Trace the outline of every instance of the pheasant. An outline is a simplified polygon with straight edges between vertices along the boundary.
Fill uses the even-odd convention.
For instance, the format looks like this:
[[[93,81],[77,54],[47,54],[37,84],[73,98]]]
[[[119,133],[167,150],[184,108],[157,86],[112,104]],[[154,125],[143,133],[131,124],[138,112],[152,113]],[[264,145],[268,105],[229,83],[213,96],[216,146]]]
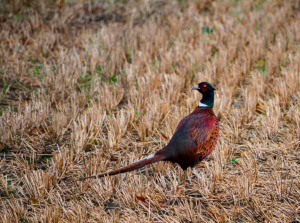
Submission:
[[[153,154],[145,158],[134,163],[119,169],[100,174],[96,176],[92,176],[81,178],[80,180],[91,178],[101,177],[110,175],[114,175],[131,171],[141,168],[147,165],[155,163],[159,161],[168,161],[179,164],[184,171],[186,177],[189,182],[191,181],[187,172],[188,167],[193,167],[211,153],[215,147],[219,136],[219,126],[218,121],[213,111],[214,97],[214,92],[215,88],[208,82],[202,82],[192,88],[192,90],[198,90],[203,96],[195,110],[190,114],[182,119],[178,125],[176,130],[170,141],[165,147]]]

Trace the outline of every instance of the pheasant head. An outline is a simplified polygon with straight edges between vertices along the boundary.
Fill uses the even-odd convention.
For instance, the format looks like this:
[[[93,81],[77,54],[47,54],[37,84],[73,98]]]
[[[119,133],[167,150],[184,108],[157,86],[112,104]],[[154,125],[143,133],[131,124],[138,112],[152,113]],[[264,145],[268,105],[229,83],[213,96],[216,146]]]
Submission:
[[[203,96],[199,103],[198,107],[208,107],[213,108],[214,98],[214,91],[215,89],[210,83],[206,82],[202,82],[192,88],[192,90],[198,90]]]

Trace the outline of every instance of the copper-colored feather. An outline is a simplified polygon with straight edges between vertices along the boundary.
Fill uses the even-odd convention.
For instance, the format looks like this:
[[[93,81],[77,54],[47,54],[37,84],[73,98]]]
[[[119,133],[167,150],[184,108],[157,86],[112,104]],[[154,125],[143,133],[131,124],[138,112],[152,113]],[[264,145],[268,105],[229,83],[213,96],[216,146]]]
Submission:
[[[134,163],[119,169],[115,170],[100,174],[96,176],[91,176],[82,178],[79,180],[82,180],[90,178],[94,178],[99,177],[116,175],[116,174],[129,172],[143,167],[150,164],[160,161],[164,160],[165,159],[164,155],[157,155],[147,159],[143,159]]]

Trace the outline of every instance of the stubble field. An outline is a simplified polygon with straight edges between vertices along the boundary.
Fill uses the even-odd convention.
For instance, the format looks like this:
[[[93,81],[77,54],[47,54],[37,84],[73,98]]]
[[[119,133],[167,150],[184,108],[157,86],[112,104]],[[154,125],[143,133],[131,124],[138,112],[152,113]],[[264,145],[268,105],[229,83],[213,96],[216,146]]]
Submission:
[[[300,1],[227,0],[219,1],[74,1],[23,1],[14,0],[1,2],[0,21],[0,182],[0,222],[300,222]],[[209,157],[196,167],[197,172],[189,171],[193,184],[189,184],[179,166],[168,163],[158,163],[133,172],[105,178],[75,181],[81,177],[93,175],[121,167],[143,158],[164,147],[174,132],[179,121],[196,107],[202,96],[197,92],[191,92],[191,87],[202,81],[209,81],[216,89],[214,110],[220,122],[220,138],[215,150]]]

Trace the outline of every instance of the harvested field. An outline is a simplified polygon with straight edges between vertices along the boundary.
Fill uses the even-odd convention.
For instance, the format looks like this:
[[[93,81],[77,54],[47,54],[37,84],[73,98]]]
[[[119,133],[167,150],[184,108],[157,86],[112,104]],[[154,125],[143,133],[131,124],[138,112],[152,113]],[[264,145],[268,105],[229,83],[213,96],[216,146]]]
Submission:
[[[245,0],[204,0],[176,1],[120,0],[100,1],[4,0],[0,5],[0,188],[0,222],[300,222],[300,0]],[[174,132],[179,121],[196,107],[202,96],[197,92],[191,92],[191,87],[202,81],[209,81],[216,89],[214,109],[220,122],[220,137],[216,148],[212,154],[196,167],[197,172],[189,171],[193,184],[188,184],[181,168],[175,164],[161,162],[126,174],[82,181],[76,179],[121,167],[143,158],[164,147]]]

